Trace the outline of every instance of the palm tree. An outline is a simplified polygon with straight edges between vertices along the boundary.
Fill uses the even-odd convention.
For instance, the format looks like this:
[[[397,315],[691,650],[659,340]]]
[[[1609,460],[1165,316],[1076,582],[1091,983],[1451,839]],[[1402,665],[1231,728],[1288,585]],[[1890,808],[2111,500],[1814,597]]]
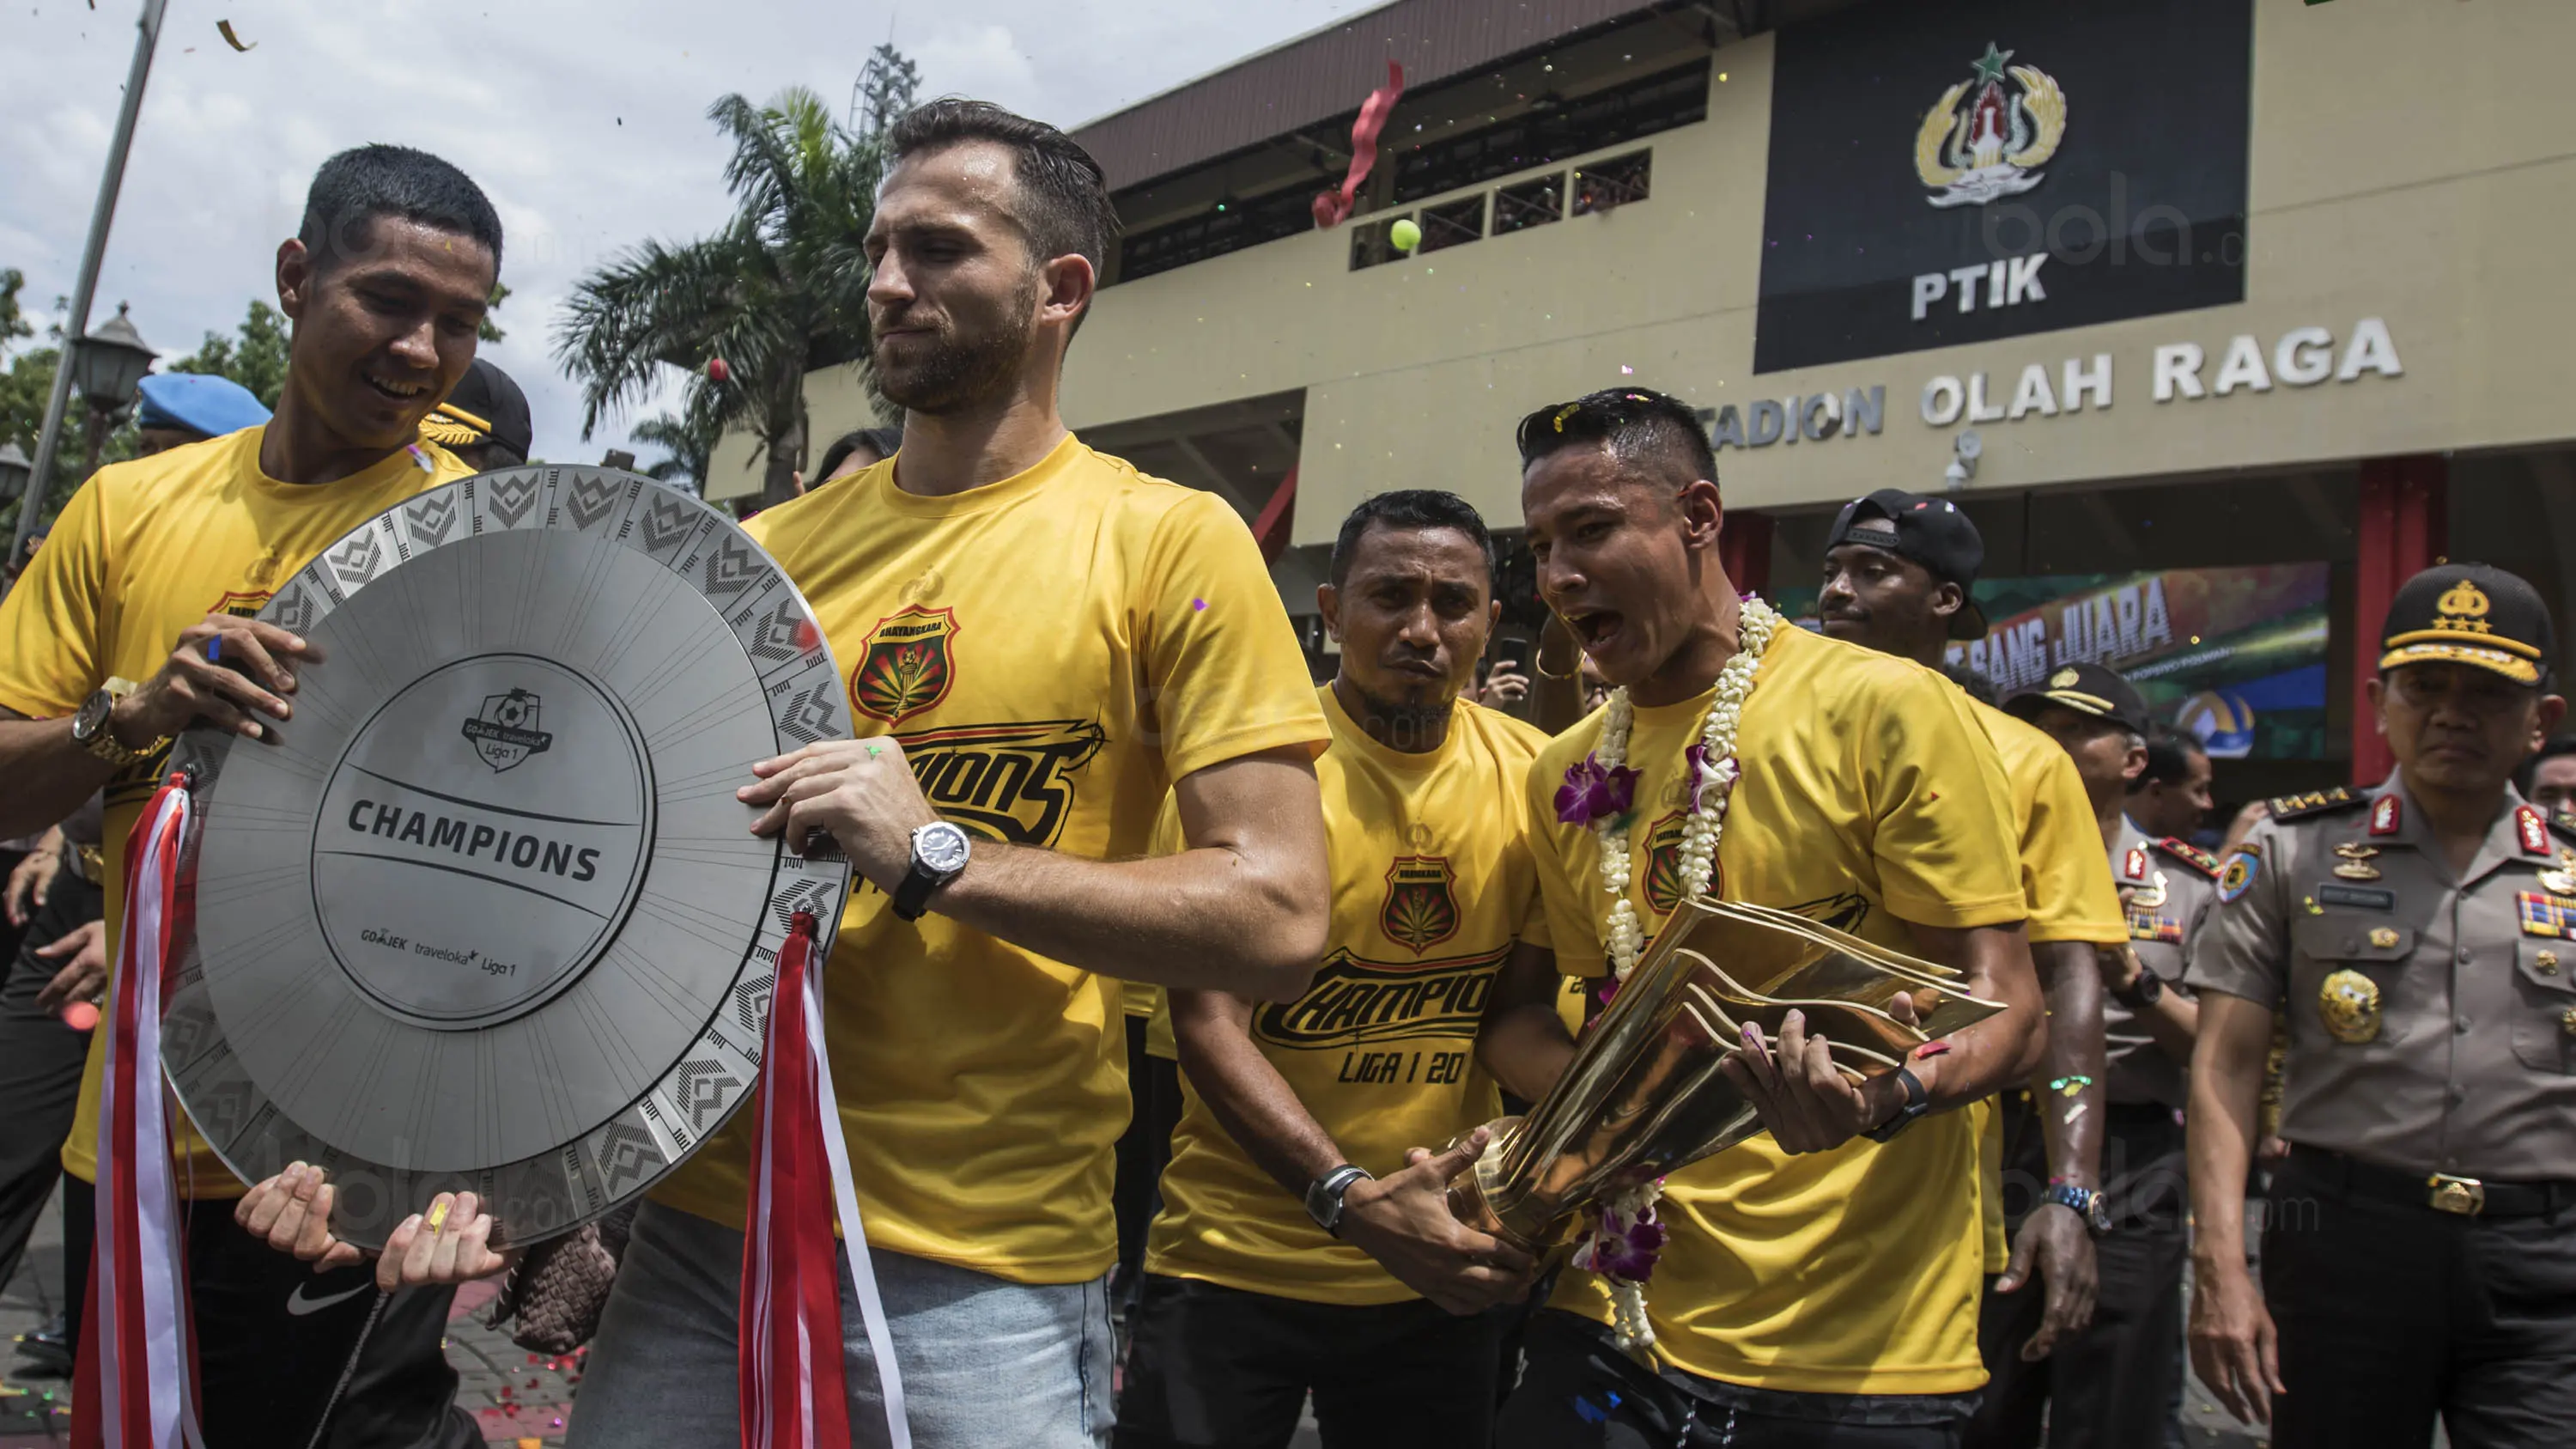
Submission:
[[[703,495],[712,455],[722,429],[708,420],[685,413],[677,415],[665,412],[636,424],[629,432],[634,442],[662,449],[668,456],[643,469],[647,475],[663,482],[683,481],[691,491]]]
[[[792,87],[763,107],[731,94],[713,104],[708,115],[734,144],[725,178],[738,212],[718,234],[687,244],[646,241],[578,282],[556,336],[556,357],[583,385],[585,439],[605,415],[641,400],[662,380],[665,366],[691,373],[682,426],[710,439],[735,426],[754,432],[764,472],[763,506],[794,497],[793,475],[804,465],[808,426],[801,382],[809,370],[866,358],[869,334],[865,300],[868,270],[862,247],[882,166],[880,146],[845,129],[812,91]],[[725,363],[721,382],[709,376],[715,358]]]

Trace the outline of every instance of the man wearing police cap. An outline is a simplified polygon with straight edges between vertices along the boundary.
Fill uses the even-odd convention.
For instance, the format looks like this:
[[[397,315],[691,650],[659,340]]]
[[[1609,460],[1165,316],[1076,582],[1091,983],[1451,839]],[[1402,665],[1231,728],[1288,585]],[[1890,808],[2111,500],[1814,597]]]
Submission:
[[[2576,1444],[2576,855],[2570,840],[2514,792],[2509,778],[2566,712],[2549,676],[2556,645],[2541,598],[2522,578],[2479,564],[2450,564],[2416,575],[2394,597],[2369,698],[2398,766],[2374,791],[2328,790],[2281,800],[2223,864],[2215,907],[2186,970],[2203,1003],[2190,1106],[2190,1175],[2198,1234],[2190,1344],[2199,1375],[2238,1418],[2272,1421],[2281,1448],[2425,1445],[2437,1413],[2460,1449]],[[2276,1176],[2258,1291],[2245,1262],[2240,1209],[2274,1007],[2289,1019],[2281,1134],[2292,1145]]]

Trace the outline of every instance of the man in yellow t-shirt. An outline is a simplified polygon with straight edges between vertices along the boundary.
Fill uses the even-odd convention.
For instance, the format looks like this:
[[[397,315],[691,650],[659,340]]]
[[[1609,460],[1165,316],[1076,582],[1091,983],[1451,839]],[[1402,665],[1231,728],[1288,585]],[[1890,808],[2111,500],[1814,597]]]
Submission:
[[[294,672],[335,667],[286,631],[250,620],[277,586],[348,531],[385,509],[470,470],[417,435],[421,422],[467,370],[499,266],[502,230],[489,200],[460,170],[420,151],[372,145],[335,156],[316,173],[298,235],[279,246],[275,276],[281,310],[295,322],[287,379],[270,423],[101,470],[72,497],[31,567],[0,605],[0,837],[44,828],[106,787],[106,919],[111,936],[120,928],[127,837],[166,763],[168,737],[200,720],[262,742],[293,728]],[[239,1184],[182,1116],[176,1129],[202,1424],[209,1446],[302,1442],[311,1435],[373,1306],[373,1274],[337,1244],[323,1273],[234,1226]],[[350,1442],[414,1442],[447,1421],[456,1380],[439,1350],[452,1288],[411,1286],[395,1295],[366,1341],[369,1371],[334,1413],[333,1428]],[[93,1181],[105,1033],[95,1034],[63,1163],[81,1198]],[[445,1234],[462,1242],[488,1214],[457,1214]]]
[[[1998,1381],[2048,1355],[2061,1337],[2082,1331],[2093,1316],[2099,1278],[2092,1234],[2102,1229],[2100,1152],[2107,1100],[2101,975],[2095,948],[2123,943],[2128,934],[2084,781],[2065,752],[2040,731],[1981,700],[1970,707],[1996,751],[2012,793],[2029,942],[2048,1014],[2047,1053],[2037,1077],[2004,1105],[1979,1109],[1984,1119],[1983,1238],[1990,1293],[1981,1316],[1984,1361]],[[1968,516],[1949,501],[1882,488],[1843,507],[1827,536],[1818,611],[1822,633],[1941,669],[1950,640],[1983,638],[1987,623],[1969,592],[1983,563],[1983,539]],[[2004,1120],[2030,1125],[2030,1151],[2041,1171],[2004,1173]],[[1990,1387],[1967,1439],[1975,1444],[2001,1396]],[[2034,1270],[2045,1287],[2041,1304],[2023,1305]]]
[[[1854,1088],[1793,1012],[1774,1043],[1752,1035],[1721,1067],[1760,1112],[1768,1133],[1667,1177],[1657,1211],[1670,1234],[1645,1292],[1657,1372],[1613,1346],[1610,1296],[1597,1276],[1570,1269],[1530,1331],[1527,1368],[1496,1435],[1504,1448],[1602,1443],[1614,1431],[1667,1443],[1786,1446],[1860,1428],[1873,1446],[1952,1446],[1984,1375],[1975,1344],[1980,1270],[1976,1126],[1961,1108],[2027,1077],[2039,1058],[2043,1023],[2027,947],[2010,788],[1962,693],[1920,665],[1778,625],[1736,715],[1732,791],[1699,788],[1724,776],[1691,769],[1725,667],[1739,652],[1744,609],[1717,555],[1723,512],[1706,435],[1687,404],[1643,389],[1618,389],[1533,413],[1520,427],[1524,512],[1542,595],[1622,695],[1550,744],[1530,772],[1534,853],[1559,963],[1573,974],[1604,975],[1610,906],[1597,830],[1555,813],[1559,783],[1603,746],[1609,720],[1631,715],[1624,761],[1634,771],[1628,897],[1648,935],[1691,890],[1786,908],[1961,970],[1967,989],[2006,1008],[1899,1071]],[[1698,808],[1721,809],[1712,880],[1682,880],[1682,843]]]
[[[1216,1449],[1288,1443],[1307,1398],[1328,1441],[1480,1449],[1489,1444],[1502,1340],[1536,1266],[1519,1250],[1458,1223],[1445,1205],[1448,1180],[1474,1163],[1484,1126],[1503,1112],[1498,1083],[1531,1098],[1544,1094],[1574,1050],[1553,1006],[1558,982],[1529,850],[1522,781],[1544,738],[1528,726],[1462,698],[1495,619],[1489,534],[1475,508],[1450,493],[1406,489],[1374,495],[1343,523],[1318,603],[1342,648],[1337,676],[1319,692],[1334,735],[1319,770],[1333,871],[1331,934],[1314,986],[1295,1001],[1261,1006],[1226,991],[1169,992],[1186,1098],[1134,1317],[1116,1443],[1120,1449]]]
[[[910,111],[890,132],[892,164],[866,237],[875,378],[908,411],[897,457],[757,516],[750,527],[802,590],[845,669],[861,739],[763,764],[742,789],[761,833],[829,831],[862,878],[822,977],[830,1062],[860,1212],[903,1378],[913,1442],[925,1449],[1096,1445],[1112,1419],[1106,1277],[1115,1257],[1112,1148],[1129,1115],[1118,977],[1292,999],[1303,991],[1324,943],[1327,870],[1313,759],[1329,735],[1291,626],[1248,530],[1221,497],[1149,478],[1067,435],[1056,410],[1063,359],[1116,223],[1100,168],[1061,132],[980,102],[941,100]],[[749,1118],[661,1183],[641,1213],[591,1355],[572,1444],[707,1449],[738,1443],[736,1341]],[[880,1442],[884,1423],[873,1356],[851,1314],[850,1423],[860,1443]],[[1165,795],[1174,795],[1187,849],[1143,858]]]

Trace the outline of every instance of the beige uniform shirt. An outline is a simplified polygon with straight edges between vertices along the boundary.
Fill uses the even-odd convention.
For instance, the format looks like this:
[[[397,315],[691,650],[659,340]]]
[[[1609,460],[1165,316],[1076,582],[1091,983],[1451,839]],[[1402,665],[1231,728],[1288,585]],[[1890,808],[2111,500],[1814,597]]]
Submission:
[[[2150,839],[2124,817],[2109,859],[2126,918],[2130,944],[2144,966],[2165,982],[2167,990],[2183,990],[2185,950],[2215,899],[2216,863],[2183,841]],[[2107,992],[2103,999],[2108,1101],[2121,1104],[2154,1103],[2180,1109],[2188,1099],[2186,1068],[2157,1045],[2145,1026]]]
[[[2281,1135],[2296,1144],[2336,1151],[2391,1168],[2508,1181],[2576,1179],[2576,911],[2576,859],[2539,811],[2509,795],[2467,871],[2456,878],[2396,775],[2375,792],[2331,791],[2261,823],[2222,864],[2216,905],[2190,951],[2190,983],[2285,1009],[2288,1025]]]

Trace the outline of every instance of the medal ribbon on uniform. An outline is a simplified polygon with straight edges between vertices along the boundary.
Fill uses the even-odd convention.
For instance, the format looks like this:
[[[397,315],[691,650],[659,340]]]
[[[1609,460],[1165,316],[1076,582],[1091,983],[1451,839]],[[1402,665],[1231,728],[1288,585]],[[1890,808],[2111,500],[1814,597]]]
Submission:
[[[185,773],[173,772],[151,798],[127,841],[124,902],[98,1118],[95,1241],[82,1363],[96,1374],[98,1393],[75,1398],[74,1444],[115,1449],[170,1449],[201,1444],[191,1379],[193,1360],[166,1096],[161,1089],[160,1036],[178,943],[187,940],[193,883],[182,865],[193,808]]]
[[[836,1205],[850,1258],[864,1326],[875,1357],[892,1449],[910,1449],[902,1387],[856,1201],[825,1048],[814,916],[799,911],[781,950],[762,1056],[763,1066],[751,1158],[739,1319],[739,1411],[743,1449],[845,1449],[851,1443],[833,1222]]]

